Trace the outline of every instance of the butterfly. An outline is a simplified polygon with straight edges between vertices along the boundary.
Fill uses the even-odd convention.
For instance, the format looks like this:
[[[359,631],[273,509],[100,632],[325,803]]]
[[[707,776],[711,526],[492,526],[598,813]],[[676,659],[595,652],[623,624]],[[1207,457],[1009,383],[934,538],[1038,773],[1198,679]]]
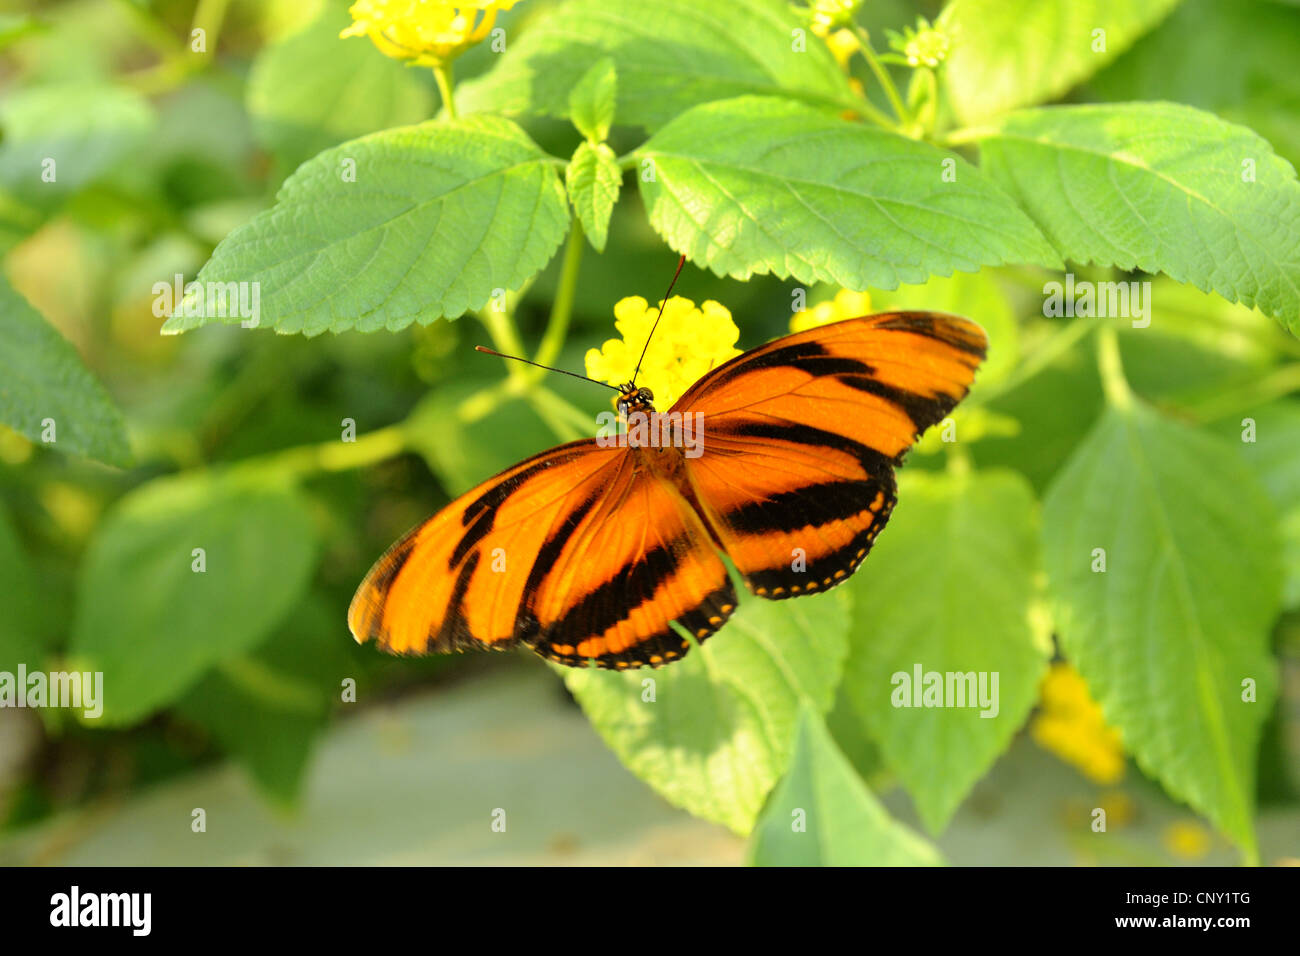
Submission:
[[[702,423],[695,457],[674,444],[609,446],[594,438],[571,442],[533,456],[478,485],[397,541],[368,572],[351,603],[347,619],[354,638],[398,655],[525,647],[562,665],[624,669],[662,665],[683,657],[695,643],[716,634],[738,607],[737,592],[721,555],[727,555],[750,593],[776,601],[824,591],[843,582],[865,558],[896,503],[895,467],[923,431],[944,418],[967,393],[988,345],[981,326],[959,316],[910,310],[850,319],[783,336],[706,372],[668,411]],[[652,392],[632,382],[620,387],[619,410],[626,417],[654,413]]]

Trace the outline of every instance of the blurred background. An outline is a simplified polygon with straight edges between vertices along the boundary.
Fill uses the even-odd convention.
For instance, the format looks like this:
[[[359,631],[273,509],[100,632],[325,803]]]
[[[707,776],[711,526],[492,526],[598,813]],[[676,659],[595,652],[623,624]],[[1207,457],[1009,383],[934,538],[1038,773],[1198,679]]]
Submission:
[[[741,863],[744,841],[666,804],[608,753],[552,671],[531,655],[395,660],[352,643],[344,619],[362,574],[389,543],[466,487],[557,440],[526,401],[505,401],[481,421],[465,421],[465,403],[501,382],[501,364],[472,350],[489,339],[471,316],[389,334],[300,337],[220,327],[161,337],[154,283],[193,277],[221,239],[270,204],[283,178],[322,149],[364,133],[432,117],[440,102],[431,76],[385,59],[363,40],[339,41],[347,4],[328,0],[75,0],[0,4],[0,243],[6,282],[75,349],[121,413],[132,461],[121,469],[58,451],[0,425],[0,671],[22,660],[72,664],[91,633],[130,665],[129,704],[106,727],[64,711],[0,709],[0,861],[4,864]],[[1238,858],[1228,844],[1131,767],[1067,668],[1055,668],[1035,717],[936,842],[951,862],[974,864],[1232,863]],[[1300,159],[1300,80],[1275,66],[1300,62],[1300,9],[1269,3],[1192,1],[1091,82],[1090,98],[1175,98],[1251,124],[1293,163]],[[1214,395],[1255,382],[1296,344],[1258,314],[1158,279],[1155,300],[1169,317],[1158,334],[1123,338],[1125,367],[1140,394],[1201,404],[1212,423]],[[1102,409],[1092,357],[1067,353],[992,401],[975,461],[1019,469],[1040,492]],[[581,370],[585,351],[613,335],[612,304],[627,294],[657,299],[677,262],[649,227],[634,190],[624,190],[603,255],[587,252],[562,367]],[[1278,627],[1284,689],[1261,754],[1259,839],[1264,863],[1300,858],[1300,617],[1293,611]],[[167,520],[193,496],[211,496],[212,531],[248,569],[194,606],[174,608],[159,549],[200,547],[201,530]],[[788,330],[790,290],[778,280],[726,281],[687,266],[678,293],[727,305],[748,348]],[[1039,272],[1004,268],[980,274],[981,307],[1019,328],[1024,351],[1046,335]],[[411,417],[417,448],[355,467],[302,466],[352,422],[359,436]],[[528,343],[540,336],[557,282],[557,259],[521,299],[516,320]],[[529,119],[527,129],[551,153],[567,157],[580,139],[568,123]],[[31,158],[55,152],[80,158],[53,190],[31,180]],[[870,3],[862,21],[900,26],[939,4]],[[557,376],[549,387],[594,416],[607,402],[605,391]],[[974,292],[944,288],[872,294],[878,307],[911,297],[943,309]],[[1099,846],[1079,836],[1093,807],[1106,806],[1116,839]],[[915,825],[908,798],[879,770],[873,775],[892,813]],[[534,819],[498,835],[488,825],[491,809],[508,804]],[[204,484],[238,461],[255,490]],[[491,52],[479,47],[456,64],[462,79],[491,67]],[[527,0],[501,21],[511,31],[546,5]],[[640,130],[615,129],[616,153],[640,143]],[[303,77],[324,73],[334,78],[327,96]],[[206,50],[190,55],[194,27],[205,29]],[[207,840],[194,833],[195,809],[204,810]]]

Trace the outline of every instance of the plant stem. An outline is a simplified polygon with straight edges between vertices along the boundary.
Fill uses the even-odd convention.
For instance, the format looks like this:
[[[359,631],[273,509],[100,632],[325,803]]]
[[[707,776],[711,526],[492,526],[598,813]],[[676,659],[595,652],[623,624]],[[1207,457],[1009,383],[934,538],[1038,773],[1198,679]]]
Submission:
[[[454,67],[451,61],[439,64],[432,69],[449,119],[454,120],[458,118],[454,100]]]
[[[1272,370],[1265,376],[1232,391],[1212,395],[1204,400],[1176,405],[1180,410],[1201,422],[1213,422],[1239,411],[1254,408],[1300,390],[1300,364],[1290,364]]]
[[[230,0],[198,0],[192,23],[192,30],[202,30],[204,34],[204,51],[198,55],[204,61],[215,55],[217,44]]]
[[[1115,409],[1126,412],[1133,408],[1134,400],[1133,394],[1124,374],[1116,330],[1113,325],[1104,325],[1099,328],[1097,339],[1097,358],[1103,389],[1107,402]]]
[[[872,46],[868,32],[854,20],[851,29],[858,40],[864,57],[890,102],[900,124],[909,123],[910,116],[888,71],[878,59]]]
[[[248,472],[271,471],[299,477],[322,472],[340,472],[368,466],[395,457],[407,449],[406,423],[402,422],[367,433],[350,442],[334,440],[312,445],[300,446],[239,461],[230,466],[231,472]]]
[[[552,365],[560,353],[566,338],[572,312],[585,242],[585,234],[578,220],[574,219],[563,257],[559,285],[544,334],[534,360],[544,365]]]

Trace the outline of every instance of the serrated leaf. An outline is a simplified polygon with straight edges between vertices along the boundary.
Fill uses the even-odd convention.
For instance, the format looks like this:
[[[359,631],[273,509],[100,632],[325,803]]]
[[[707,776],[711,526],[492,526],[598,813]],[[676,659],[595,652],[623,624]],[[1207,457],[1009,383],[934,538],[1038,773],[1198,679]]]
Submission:
[[[1300,162],[1300,77],[1292,65],[1300,60],[1300,7],[1263,0],[1236,0],[1230,4],[1214,0],[1184,0],[1169,18],[1088,82],[1088,100],[1170,100],[1200,108],[1257,131],[1293,164]],[[1213,61],[1213,70],[1204,66]]]
[[[93,83],[74,83],[21,89],[8,94],[0,108],[0,127],[4,127],[0,146],[0,186],[39,206],[47,207],[97,178],[145,142],[156,121],[148,102],[135,91]]]
[[[259,327],[312,335],[326,331],[398,329],[483,307],[496,289],[516,289],[548,262],[569,227],[568,208],[556,161],[541,151],[515,123],[495,117],[472,117],[383,131],[333,148],[302,165],[282,186],[275,205],[223,240],[197,278],[201,283],[259,283]],[[240,323],[240,316],[190,315],[178,309],[162,328],[165,333],[181,332],[211,322]],[[354,167],[355,182],[343,178]]]
[[[806,707],[801,710],[790,769],[773,794],[755,828],[750,853],[751,863],[760,866],[931,866],[944,864],[937,849],[905,826],[891,818],[837,746],[820,716]]]
[[[84,456],[121,467],[130,463],[131,456],[122,415],[103,387],[86,368],[75,350],[4,278],[0,276],[0,421],[32,440],[59,451]],[[54,441],[44,443],[45,421],[52,420]]]
[[[606,144],[583,142],[578,147],[566,171],[566,184],[571,203],[593,247],[602,253],[606,244],[610,219],[622,186],[622,174],[613,151]]]
[[[901,475],[899,505],[864,568],[850,582],[855,610],[844,690],[914,802],[929,831],[941,832],[967,794],[1009,744],[1035,702],[1050,643],[1032,624],[1038,566],[1037,517],[1034,497],[1026,481],[1014,472],[1000,471],[963,476],[912,472]],[[925,686],[914,686],[918,667],[921,673],[975,675],[975,685],[961,685],[964,706],[913,706]]]
[[[484,78],[461,85],[456,98],[462,111],[529,113],[563,117],[569,115],[569,93],[592,63],[607,56],[614,62],[618,76],[618,122],[655,130],[683,111],[701,103],[747,94],[772,94],[796,98],[835,112],[854,108],[857,102],[844,72],[840,70],[823,42],[808,33],[782,0],[731,0],[725,3],[701,3],[694,0],[627,0],[613,5],[604,0],[570,0],[529,24],[517,42],[512,41],[497,67]],[[805,49],[794,49],[800,36]]]
[[[80,670],[103,671],[105,704],[102,723],[126,725],[177,699],[214,665],[242,654],[264,641],[304,593],[316,560],[317,544],[313,521],[298,491],[257,483],[250,478],[204,476],[155,479],[126,496],[101,524],[86,554],[80,574],[70,653]],[[201,547],[204,570],[195,571],[196,549]]]
[[[247,88],[247,104],[257,138],[291,170],[329,146],[379,130],[418,122],[429,117],[433,99],[430,89],[419,81],[417,72],[379,53],[366,38],[341,40],[338,33],[352,22],[342,5],[327,5],[321,16],[306,28],[262,49],[253,61]]]
[[[617,77],[614,61],[607,57],[598,61],[586,72],[570,92],[569,101],[570,114],[575,127],[589,140],[602,143],[607,137],[615,116],[617,100]]]
[[[1017,108],[1055,99],[1106,65],[1166,16],[1180,0],[1130,0],[1121,4],[1108,0],[953,0],[942,16],[941,26],[953,38],[944,73],[948,95],[957,115],[968,124]]]
[[[745,835],[752,828],[767,794],[786,770],[800,705],[806,703],[820,714],[830,710],[843,669],[849,608],[846,596],[838,592],[773,603],[754,598],[744,601],[725,629],[672,665],[655,671],[622,672],[565,670],[565,681],[597,731],[625,765],[674,805]],[[642,700],[645,680],[653,681],[654,702]]]
[[[1300,336],[1300,188],[1294,169],[1253,132],[1192,108],[1167,102],[1061,107],[1021,111],[1005,118],[996,132],[981,141],[982,169],[1025,209],[1066,260],[1167,274],[1175,279],[1261,309]]]
[[[640,188],[653,226],[674,250],[720,274],[742,279],[765,272],[810,283],[825,281],[856,290],[925,281],[930,275],[977,270],[983,265],[1010,262],[1059,263],[1059,259],[1026,216],[1006,196],[956,155],[898,135],[829,117],[805,106],[772,98],[744,97],[694,108],[665,127],[638,150]],[[956,181],[944,181],[950,169]]]
[[[1253,815],[1257,744],[1277,691],[1275,664],[1269,653],[1269,632],[1278,610],[1279,574],[1274,512],[1262,487],[1233,449],[1218,439],[1136,405],[1126,412],[1110,408],[1052,485],[1044,504],[1044,554],[1060,639],[1066,653],[1144,771],[1162,782],[1170,793],[1207,816],[1251,857],[1255,855]],[[1243,701],[1245,679],[1256,682],[1256,702]],[[1104,548],[1105,570],[1096,572],[1098,551]]]

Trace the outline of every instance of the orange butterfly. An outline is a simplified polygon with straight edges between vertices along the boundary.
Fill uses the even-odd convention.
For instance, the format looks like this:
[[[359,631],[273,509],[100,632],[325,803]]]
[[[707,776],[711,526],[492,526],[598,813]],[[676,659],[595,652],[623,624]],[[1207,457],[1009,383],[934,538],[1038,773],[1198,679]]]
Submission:
[[[660,665],[685,656],[691,645],[672,625],[674,621],[700,642],[719,630],[736,608],[737,595],[719,552],[729,557],[752,593],[774,601],[829,589],[847,578],[864,558],[897,501],[894,468],[922,431],[941,420],[965,396],[987,348],[983,329],[962,317],[929,312],[893,312],[842,321],[789,335],[742,354],[707,373],[675,403],[669,413],[700,413],[705,427],[696,458],[671,445],[608,447],[593,439],[572,442],[531,457],[467,492],[393,545],[367,574],[349,608],[349,629],[360,643],[374,638],[383,650],[401,654],[529,647],[544,658],[566,665],[621,669]],[[620,413],[653,412],[652,394],[633,383],[620,387]]]

